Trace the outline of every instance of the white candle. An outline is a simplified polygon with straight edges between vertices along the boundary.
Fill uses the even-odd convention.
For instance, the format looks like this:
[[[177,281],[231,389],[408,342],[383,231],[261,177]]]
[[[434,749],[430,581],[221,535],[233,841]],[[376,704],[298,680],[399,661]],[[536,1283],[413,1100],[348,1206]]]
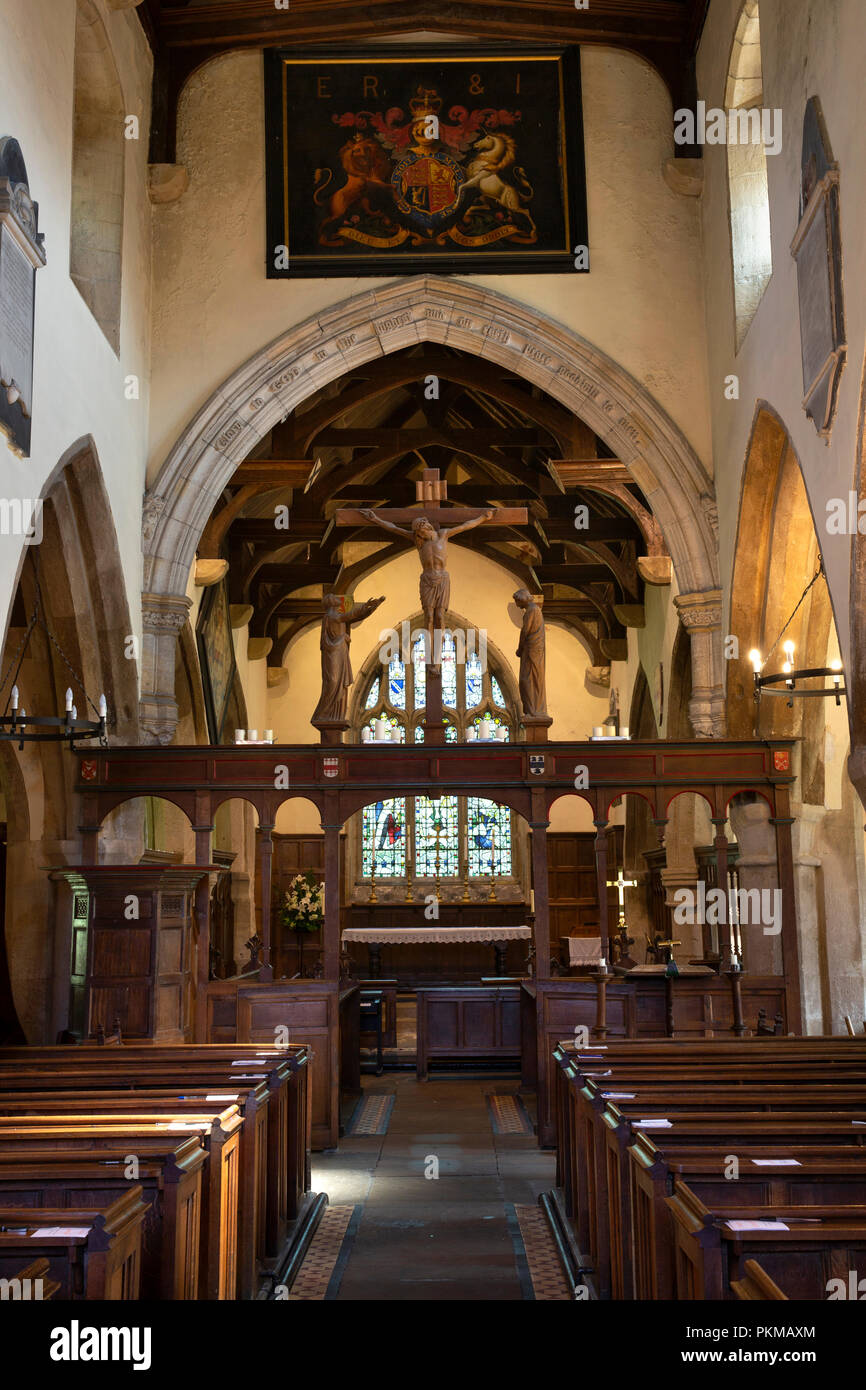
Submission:
[[[507,729],[503,726],[499,726],[496,731],[496,735],[499,741],[506,741],[507,735]]]
[[[392,743],[400,743],[400,731],[398,727],[392,725],[390,732],[390,739]]]
[[[483,740],[489,739],[490,735],[490,727],[489,720],[485,717],[480,720],[479,731],[479,737]]]
[[[595,726],[593,729],[593,739],[601,739],[604,735],[603,726]]]
[[[530,911],[533,915],[535,911],[535,896],[534,889],[530,888]]]
[[[271,729],[266,729],[264,732],[264,738],[266,742],[270,743],[274,743],[274,731]]]
[[[606,960],[603,956],[599,958],[598,967],[601,970],[606,970]]]
[[[245,729],[236,729],[235,734],[235,740],[236,744],[242,744],[245,740],[245,736],[246,732]]]
[[[477,729],[473,726],[467,730],[467,741],[477,741]]]
[[[628,726],[622,726],[620,732],[620,737],[625,739],[629,739],[629,730]]]
[[[249,729],[247,732],[247,741],[252,743],[258,741],[258,729]]]
[[[371,742],[373,738],[373,732],[369,725],[362,730],[362,740],[365,744]]]
[[[375,722],[375,736],[378,741],[385,741],[388,737],[388,726],[386,720],[382,718],[378,718]]]

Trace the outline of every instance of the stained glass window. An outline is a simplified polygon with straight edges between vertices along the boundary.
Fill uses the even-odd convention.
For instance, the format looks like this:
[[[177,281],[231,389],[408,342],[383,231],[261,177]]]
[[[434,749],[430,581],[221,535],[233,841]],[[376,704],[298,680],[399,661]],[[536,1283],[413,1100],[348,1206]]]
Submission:
[[[470,877],[509,876],[512,872],[511,814],[509,808],[485,799],[470,797],[466,802],[468,841],[468,860]]]
[[[441,656],[442,688],[442,699],[445,706],[456,708],[457,704],[457,669],[455,643],[453,634],[446,630],[443,638]]]
[[[465,670],[466,688],[466,708],[470,709],[480,704],[483,697],[483,676],[482,665],[476,652],[468,653]]]
[[[404,878],[406,873],[405,833],[406,817],[406,798],[392,798],[372,803],[363,808],[362,833],[362,876],[370,878],[375,855],[375,878]]]
[[[397,709],[405,709],[406,705],[405,674],[405,667],[399,656],[393,655],[390,661],[388,671],[389,699],[392,706]]]
[[[426,703],[426,667],[425,663],[426,651],[426,645],[423,635],[418,635],[413,644],[414,701],[414,706],[416,710],[424,708]]]
[[[495,676],[491,675],[491,688],[493,701],[499,708],[506,709],[506,701],[500,685]]]
[[[459,873],[459,835],[458,802],[456,797],[442,797],[436,800],[419,796],[415,801],[415,874],[417,878],[434,878],[437,873],[437,856],[439,878],[456,877]]]
[[[370,709],[374,708],[379,698],[380,682],[378,676],[372,683],[365,705],[365,709]]]

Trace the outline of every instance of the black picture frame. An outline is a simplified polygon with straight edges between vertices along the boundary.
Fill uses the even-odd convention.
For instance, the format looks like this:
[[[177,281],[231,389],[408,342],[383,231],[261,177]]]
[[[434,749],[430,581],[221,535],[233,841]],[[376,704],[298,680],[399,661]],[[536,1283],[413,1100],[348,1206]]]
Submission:
[[[196,625],[196,634],[209,736],[212,744],[220,744],[237,669],[232,633],[230,609],[226,580],[206,589]]]
[[[576,273],[590,268],[577,249],[588,247],[587,208],[579,47],[419,48],[407,56],[387,47],[368,51],[271,49],[264,52],[267,198],[266,276],[273,279],[375,275]],[[433,113],[446,129],[444,138],[426,142],[419,124]]]

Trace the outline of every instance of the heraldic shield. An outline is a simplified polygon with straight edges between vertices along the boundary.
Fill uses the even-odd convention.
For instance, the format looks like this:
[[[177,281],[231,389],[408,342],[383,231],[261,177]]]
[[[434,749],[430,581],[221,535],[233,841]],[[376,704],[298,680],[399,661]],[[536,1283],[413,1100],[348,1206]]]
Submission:
[[[396,210],[403,223],[418,232],[430,236],[446,229],[458,215],[461,188],[466,181],[466,174],[458,159],[443,149],[424,151],[413,149],[395,167],[391,181],[395,196]]]

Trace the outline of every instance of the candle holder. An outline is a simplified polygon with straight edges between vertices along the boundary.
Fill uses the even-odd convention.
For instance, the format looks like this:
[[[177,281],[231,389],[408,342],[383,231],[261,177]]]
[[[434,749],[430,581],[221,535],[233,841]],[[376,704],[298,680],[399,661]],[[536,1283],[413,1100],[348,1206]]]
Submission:
[[[375,887],[375,849],[371,856],[371,891],[368,900],[369,903],[375,903],[378,901]]]
[[[469,881],[468,856],[464,866],[464,883],[461,901],[467,904],[470,900]]]
[[[407,891],[405,901],[408,903],[414,903],[413,882],[411,867],[407,859]]]
[[[436,851],[434,864],[435,876],[435,894],[437,903],[441,901],[440,882],[440,833],[437,829],[436,840]]]

